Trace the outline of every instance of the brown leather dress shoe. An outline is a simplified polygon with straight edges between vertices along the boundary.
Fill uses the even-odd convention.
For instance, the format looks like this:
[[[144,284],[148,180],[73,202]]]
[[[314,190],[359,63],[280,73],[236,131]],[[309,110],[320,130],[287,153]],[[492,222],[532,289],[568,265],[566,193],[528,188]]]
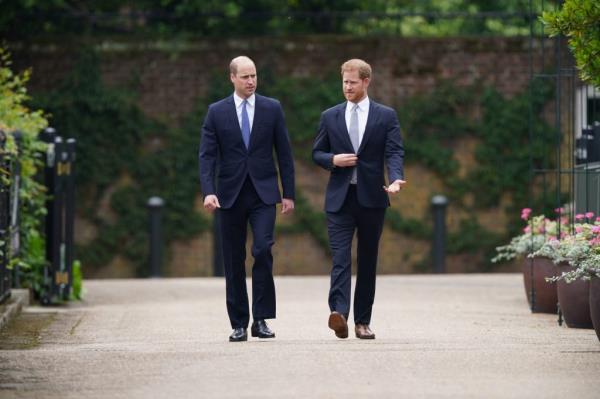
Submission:
[[[362,324],[356,324],[355,327],[355,333],[357,338],[362,339],[375,339],[375,335],[371,330],[369,326],[370,325]]]
[[[348,328],[346,320],[343,315],[339,313],[334,311],[329,315],[328,325],[330,329],[334,330],[335,334],[338,338],[348,338]]]

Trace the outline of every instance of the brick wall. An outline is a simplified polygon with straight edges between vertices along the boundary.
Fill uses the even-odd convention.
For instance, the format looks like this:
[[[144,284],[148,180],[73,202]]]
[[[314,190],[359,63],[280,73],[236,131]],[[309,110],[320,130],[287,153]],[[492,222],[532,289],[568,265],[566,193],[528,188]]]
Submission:
[[[342,61],[356,57],[366,59],[373,67],[374,75],[369,92],[371,97],[381,102],[399,106],[412,96],[431,91],[441,79],[451,79],[460,84],[469,85],[477,81],[495,87],[502,93],[509,96],[524,90],[529,78],[528,38],[368,38],[307,36],[288,38],[213,39],[199,40],[188,43],[145,42],[121,40],[96,42],[94,46],[101,52],[103,78],[108,85],[127,87],[134,76],[139,82],[139,106],[150,116],[173,123],[193,109],[197,98],[205,94],[215,73],[220,73],[223,79],[228,79],[228,63],[234,56],[245,54],[254,59],[259,69],[278,75],[318,78],[338,71]],[[68,73],[76,58],[78,43],[13,44],[9,46],[13,54],[13,64],[17,71],[32,66],[33,74],[29,87],[32,94],[52,88]],[[327,258],[309,236],[282,238],[275,248],[275,257],[285,257],[285,266],[275,273],[327,273],[329,269]],[[184,242],[171,245],[172,263],[168,268],[170,275],[209,275],[212,267],[210,233]],[[408,240],[386,229],[382,240],[381,271],[390,273],[410,271],[429,250],[429,243]],[[435,177],[416,165],[408,167],[406,172],[409,180],[427,180],[427,184],[411,186],[393,204],[420,219],[428,210],[431,191],[439,185]],[[117,256],[106,268],[93,272],[102,277],[128,276],[126,260]],[[483,225],[494,230],[503,225],[501,208],[489,211],[479,219]],[[467,254],[449,258],[449,271],[472,271],[471,257]],[[79,237],[94,237],[84,222],[77,226]],[[534,61],[539,65],[542,43],[535,41]],[[459,160],[466,165],[472,160],[472,154],[464,153]],[[315,178],[307,180],[323,180],[326,176],[312,168]],[[307,186],[305,191],[310,195],[314,188]],[[320,201],[317,194],[310,202]],[[310,171],[313,165],[303,165]]]

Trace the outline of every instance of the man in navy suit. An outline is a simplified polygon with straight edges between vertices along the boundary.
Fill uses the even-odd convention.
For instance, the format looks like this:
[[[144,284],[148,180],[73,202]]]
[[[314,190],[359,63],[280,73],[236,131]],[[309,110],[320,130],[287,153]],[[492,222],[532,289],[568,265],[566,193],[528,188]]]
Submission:
[[[230,96],[210,105],[202,129],[199,157],[200,178],[201,188],[204,195],[204,208],[211,212],[217,209],[220,213],[221,237],[226,283],[226,300],[228,313],[233,332],[228,339],[233,342],[246,341],[249,321],[249,308],[245,268],[247,224],[251,226],[253,237],[252,253],[254,260],[252,271],[252,336],[262,338],[274,338],[274,334],[264,320],[275,318],[276,308],[271,247],[274,242],[273,236],[276,210],[276,203],[282,202],[282,214],[292,213],[294,206],[294,168],[292,154],[282,108],[277,100],[256,94],[257,80],[256,68],[252,60],[244,55],[233,59],[230,64],[230,77],[235,92]],[[283,200],[280,194],[273,150],[277,153],[277,159],[283,192]]]
[[[353,59],[344,63],[341,68],[343,91],[347,101],[323,112],[314,144],[312,155],[315,163],[331,172],[326,192],[325,207],[333,263],[328,301],[330,309],[328,324],[338,338],[348,338],[347,322],[350,310],[351,280],[351,247],[353,236],[357,231],[357,270],[353,312],[356,337],[362,339],[374,339],[375,335],[370,328],[371,315],[375,292],[375,283],[379,241],[383,227],[385,211],[390,204],[388,194],[396,194],[405,183],[403,172],[403,160],[404,152],[398,119],[394,110],[369,99],[367,92],[372,73],[370,65],[359,59]],[[384,163],[387,163],[389,186],[385,186]]]

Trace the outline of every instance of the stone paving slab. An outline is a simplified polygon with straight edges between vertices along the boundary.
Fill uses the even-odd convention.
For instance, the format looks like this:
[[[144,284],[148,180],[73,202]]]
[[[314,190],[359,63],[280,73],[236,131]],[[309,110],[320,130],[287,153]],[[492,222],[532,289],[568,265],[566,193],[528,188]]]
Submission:
[[[270,323],[277,335],[275,340],[251,339],[243,344],[226,342],[230,330],[226,316],[224,280],[211,278],[199,279],[112,280],[85,281],[86,297],[84,302],[51,308],[29,307],[10,325],[0,332],[0,398],[366,398],[565,398],[598,398],[600,390],[600,344],[593,330],[560,328],[554,315],[531,314],[526,303],[521,276],[516,274],[486,274],[482,275],[419,275],[379,277],[372,326],[378,338],[374,341],[338,340],[327,327],[327,277],[277,277],[278,318]]]
[[[29,305],[29,291],[25,289],[16,289],[12,288],[11,291],[10,297],[5,300],[0,306],[0,330],[11,322],[15,318],[19,315],[23,308]]]

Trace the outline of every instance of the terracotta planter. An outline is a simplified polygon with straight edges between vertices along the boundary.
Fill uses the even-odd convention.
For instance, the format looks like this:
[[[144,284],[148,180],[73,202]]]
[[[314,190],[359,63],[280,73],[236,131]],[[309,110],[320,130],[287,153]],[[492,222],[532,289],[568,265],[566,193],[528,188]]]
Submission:
[[[558,274],[557,268],[550,259],[542,257],[536,257],[523,259],[522,266],[526,296],[531,310],[535,313],[547,313],[556,314],[558,301],[556,287],[556,283],[548,283],[545,278],[554,276]],[[532,269],[533,267],[533,307],[532,304],[532,286],[531,281]]]
[[[566,325],[571,328],[593,328],[590,313],[590,282],[587,280],[580,279],[569,283],[561,279],[557,284],[557,290],[560,307]],[[559,265],[559,271],[570,271],[575,267]]]
[[[589,295],[590,313],[593,325],[597,336],[600,341],[600,277],[595,277],[590,280],[590,291]]]

